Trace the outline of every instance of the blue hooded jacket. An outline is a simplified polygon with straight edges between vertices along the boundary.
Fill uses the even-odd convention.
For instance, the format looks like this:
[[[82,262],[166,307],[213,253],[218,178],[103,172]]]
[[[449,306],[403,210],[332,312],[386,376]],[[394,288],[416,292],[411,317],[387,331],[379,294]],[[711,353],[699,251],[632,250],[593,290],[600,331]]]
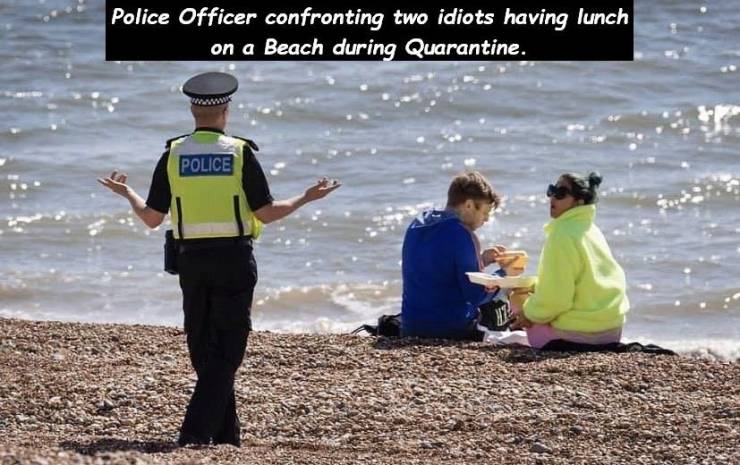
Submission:
[[[483,286],[471,283],[465,273],[480,271],[478,253],[471,231],[467,229],[456,214],[449,210],[430,210],[424,212],[412,222],[406,232],[402,252],[403,295],[402,300],[402,332],[404,336],[451,338],[464,337],[478,316],[480,305],[491,300],[495,293],[488,293]]]

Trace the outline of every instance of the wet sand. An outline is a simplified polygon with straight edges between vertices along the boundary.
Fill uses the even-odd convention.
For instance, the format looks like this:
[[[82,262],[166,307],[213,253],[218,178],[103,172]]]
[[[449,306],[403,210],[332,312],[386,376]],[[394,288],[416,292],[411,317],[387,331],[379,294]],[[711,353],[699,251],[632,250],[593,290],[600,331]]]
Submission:
[[[243,427],[243,445],[177,448],[174,441],[194,380],[181,329],[165,327],[60,323],[0,319],[0,464],[201,464],[222,463],[267,464],[441,463],[544,464],[691,463],[723,464],[740,463],[740,365],[735,361],[636,354],[586,354],[542,353],[526,348],[498,348],[485,344],[410,339],[397,341],[340,335],[288,335],[259,332],[251,334],[246,358],[237,378],[237,403]]]

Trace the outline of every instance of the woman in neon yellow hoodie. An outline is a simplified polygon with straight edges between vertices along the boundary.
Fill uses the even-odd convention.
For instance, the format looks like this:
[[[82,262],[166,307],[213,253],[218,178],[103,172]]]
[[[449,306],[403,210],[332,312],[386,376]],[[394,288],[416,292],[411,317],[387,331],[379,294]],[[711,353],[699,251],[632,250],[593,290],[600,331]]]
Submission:
[[[584,344],[605,344],[619,341],[626,314],[629,309],[624,272],[614,258],[603,234],[593,222],[598,198],[597,190],[602,178],[595,172],[585,178],[574,174],[563,174],[554,186],[550,184],[547,194],[550,199],[550,214],[552,221],[545,226],[546,241],[541,254],[538,267],[538,281],[533,294],[525,301],[517,318],[518,326],[526,328],[530,345],[539,348],[552,340],[561,339]]]

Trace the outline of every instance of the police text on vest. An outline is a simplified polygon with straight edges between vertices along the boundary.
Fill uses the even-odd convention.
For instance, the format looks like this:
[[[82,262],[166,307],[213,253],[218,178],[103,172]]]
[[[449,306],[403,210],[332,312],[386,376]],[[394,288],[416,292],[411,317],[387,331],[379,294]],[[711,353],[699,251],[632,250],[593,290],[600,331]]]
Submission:
[[[203,154],[181,155],[179,161],[179,172],[181,177],[198,176],[221,176],[233,174],[233,164],[234,156],[230,153],[218,153],[214,154]]]

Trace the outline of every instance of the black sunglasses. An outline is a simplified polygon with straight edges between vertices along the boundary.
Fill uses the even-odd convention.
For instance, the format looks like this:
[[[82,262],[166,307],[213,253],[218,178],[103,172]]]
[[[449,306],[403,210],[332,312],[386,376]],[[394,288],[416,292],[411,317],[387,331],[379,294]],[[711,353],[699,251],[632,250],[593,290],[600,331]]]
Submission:
[[[573,196],[572,191],[565,186],[558,186],[550,184],[547,189],[547,197],[554,197],[559,200],[563,199],[569,195]]]

